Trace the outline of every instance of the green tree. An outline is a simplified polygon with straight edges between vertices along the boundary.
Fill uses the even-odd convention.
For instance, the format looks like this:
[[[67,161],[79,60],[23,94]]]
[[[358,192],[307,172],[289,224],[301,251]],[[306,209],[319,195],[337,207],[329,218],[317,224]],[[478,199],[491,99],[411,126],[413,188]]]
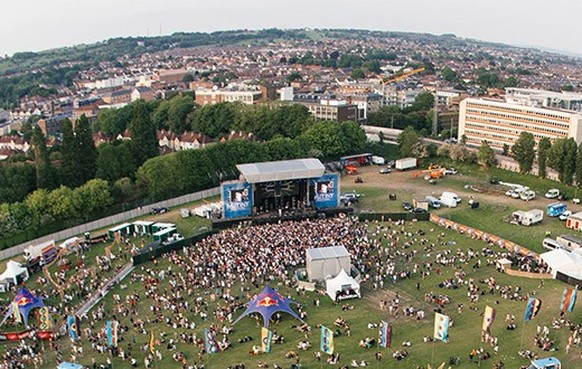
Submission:
[[[508,156],[510,151],[510,146],[506,143],[504,143],[502,147],[502,153],[504,156]]]
[[[103,209],[109,206],[113,203],[113,198],[110,192],[109,185],[107,181],[100,179],[92,179],[80,187],[79,187],[73,191],[73,197],[77,200],[77,207],[82,214],[91,213],[97,210]]]
[[[32,138],[32,143],[35,160],[37,188],[51,189],[57,185],[57,180],[55,171],[50,162],[49,155],[44,136],[42,132],[38,126],[36,126],[33,131]]]
[[[170,106],[170,101],[167,100],[160,103],[155,111],[154,111],[152,119],[157,129],[169,129],[169,118],[168,118]]]
[[[70,120],[66,119],[61,124],[62,139],[61,152],[61,174],[62,182],[64,185],[72,188],[77,187],[83,183],[82,178],[80,174],[81,170],[80,166],[81,164],[79,160],[80,154],[72,124]]]
[[[566,140],[565,153],[563,160],[564,161],[563,172],[563,177],[562,182],[567,185],[572,185],[574,180],[574,176],[576,169],[576,164],[577,152],[578,146],[573,138],[569,138]]]
[[[496,160],[495,153],[488,143],[484,140],[481,144],[478,153],[477,158],[479,165],[485,168],[490,168],[496,165]]]
[[[364,148],[366,144],[367,139],[365,131],[362,129],[358,123],[351,121],[347,121],[340,123],[340,134],[339,138],[342,143],[343,150],[342,154],[348,154],[361,152]]]
[[[344,149],[343,144],[340,140],[340,127],[337,123],[328,121],[322,121],[313,125],[300,136],[301,140],[311,149],[316,149],[320,151],[322,155],[328,157],[341,155]]]
[[[185,131],[191,129],[188,125],[187,118],[188,114],[192,112],[194,108],[194,102],[191,96],[176,96],[170,100],[169,108],[167,113],[168,117],[169,127],[171,131],[177,134],[181,134]]]
[[[77,206],[76,199],[73,195],[73,190],[65,186],[61,186],[56,189],[51,191],[48,195],[48,199],[50,206],[49,212],[55,220],[63,220],[75,218],[79,216],[79,209]]]
[[[451,82],[455,81],[457,78],[457,73],[447,66],[442,70],[442,72],[441,73],[443,78],[448,81]]]
[[[512,147],[512,152],[516,161],[518,162],[520,168],[520,172],[524,173],[528,173],[531,171],[535,157],[535,142],[534,137],[531,133],[523,131],[518,139]]]
[[[126,177],[133,177],[135,174],[136,166],[135,161],[132,155],[131,142],[124,142],[118,145],[104,144],[100,145],[98,152],[96,177],[99,178],[104,179],[112,183],[121,178]]]
[[[77,158],[79,170],[78,177],[79,175],[81,184],[87,182],[95,177],[96,169],[97,152],[93,140],[90,124],[84,113],[77,121],[75,125],[75,135]]]
[[[578,148],[578,149],[576,161],[576,168],[575,172],[576,184],[578,188],[582,188],[582,142]]]
[[[351,73],[351,78],[356,79],[362,79],[366,77],[365,72],[360,68],[355,68]]]
[[[420,138],[418,134],[412,126],[407,126],[397,138],[400,154],[401,157],[407,157],[412,155],[412,149],[414,145],[420,142]]]
[[[543,137],[540,141],[538,145],[537,162],[538,160],[538,175],[542,178],[546,178],[547,174],[547,165],[548,153],[551,147],[551,142],[548,137]]]
[[[25,201],[25,205],[26,205],[35,222],[40,226],[44,225],[53,221],[53,218],[50,212],[49,192],[44,189],[40,189],[35,191],[28,195]]]
[[[422,92],[417,95],[417,96],[414,103],[412,104],[411,109],[413,111],[427,111],[433,108],[434,106],[434,96],[432,93],[426,92]]]
[[[549,150],[548,149],[547,165],[552,168],[558,172],[559,179],[563,184],[564,180],[564,159],[566,152],[566,139],[563,138],[559,138],[554,140]]]
[[[293,71],[286,78],[288,82],[293,82],[299,80],[303,79],[302,78],[301,74],[297,71]]]
[[[130,123],[129,128],[131,136],[131,149],[136,166],[139,166],[148,159],[154,157],[158,154],[158,145],[156,128],[151,119],[146,103],[142,100],[138,100],[133,105],[133,118]]]

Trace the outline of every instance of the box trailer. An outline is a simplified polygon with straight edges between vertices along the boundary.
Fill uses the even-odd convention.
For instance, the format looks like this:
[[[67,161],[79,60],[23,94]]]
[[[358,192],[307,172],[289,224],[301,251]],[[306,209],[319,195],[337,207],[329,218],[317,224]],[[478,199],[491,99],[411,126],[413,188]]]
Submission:
[[[29,265],[40,263],[39,265],[41,266],[49,264],[56,258],[57,254],[57,250],[56,245],[54,240],[51,240],[37,245],[33,245],[29,246],[23,250],[23,254],[25,259]]]
[[[560,243],[565,245],[571,249],[577,249],[582,247],[582,240],[573,236],[567,234],[563,234],[556,237],[556,241],[560,242]]]
[[[395,168],[402,171],[410,169],[416,168],[418,164],[418,162],[416,158],[408,157],[410,158],[405,158],[399,159],[395,161]]]
[[[553,203],[547,206],[547,215],[551,217],[557,217],[563,213],[567,210],[567,205],[563,203],[557,202],[558,203]]]
[[[528,226],[536,224],[542,221],[544,213],[541,209],[535,209],[527,211],[516,211],[511,214],[515,222],[522,225]]]

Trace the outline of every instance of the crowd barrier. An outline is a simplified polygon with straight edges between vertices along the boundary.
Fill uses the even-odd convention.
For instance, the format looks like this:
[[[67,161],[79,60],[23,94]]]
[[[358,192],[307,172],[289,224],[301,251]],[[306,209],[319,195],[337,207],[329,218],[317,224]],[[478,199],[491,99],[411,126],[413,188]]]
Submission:
[[[185,246],[188,247],[218,232],[217,230],[209,230],[189,238],[185,238],[169,244],[163,244],[158,241],[150,244],[141,249],[137,254],[132,257],[133,267],[149,261],[162,255],[173,251],[180,250]]]
[[[417,213],[403,212],[401,213],[360,213],[357,218],[361,221],[379,221],[381,222],[390,220],[394,221],[401,220],[410,221],[414,220],[421,221],[428,221],[431,213]]]

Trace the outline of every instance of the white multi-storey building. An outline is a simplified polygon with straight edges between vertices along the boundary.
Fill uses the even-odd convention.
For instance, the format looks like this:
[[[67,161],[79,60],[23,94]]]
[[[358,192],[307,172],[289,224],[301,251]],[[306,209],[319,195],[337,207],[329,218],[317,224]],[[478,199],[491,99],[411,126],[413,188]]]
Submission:
[[[582,141],[582,114],[570,111],[534,107],[484,99],[469,98],[462,101],[460,105],[459,126],[459,140],[464,134],[468,145],[477,146],[481,145],[482,141],[487,141],[492,148],[501,150],[504,144],[511,146],[516,142],[522,132],[532,133],[537,143],[543,136],[552,139],[573,137],[579,145]]]

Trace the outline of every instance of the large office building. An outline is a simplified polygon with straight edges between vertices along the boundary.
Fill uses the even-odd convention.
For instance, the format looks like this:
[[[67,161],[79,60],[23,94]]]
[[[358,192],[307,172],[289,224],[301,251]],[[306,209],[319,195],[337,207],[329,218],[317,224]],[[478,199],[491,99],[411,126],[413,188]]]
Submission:
[[[501,151],[505,143],[511,147],[516,142],[522,132],[532,133],[537,143],[543,136],[551,139],[562,138],[574,138],[579,145],[582,141],[582,114],[573,111],[536,107],[485,99],[469,98],[462,101],[460,105],[459,124],[459,140],[464,134],[468,145],[475,146],[481,145],[482,141],[486,141],[493,148]]]

